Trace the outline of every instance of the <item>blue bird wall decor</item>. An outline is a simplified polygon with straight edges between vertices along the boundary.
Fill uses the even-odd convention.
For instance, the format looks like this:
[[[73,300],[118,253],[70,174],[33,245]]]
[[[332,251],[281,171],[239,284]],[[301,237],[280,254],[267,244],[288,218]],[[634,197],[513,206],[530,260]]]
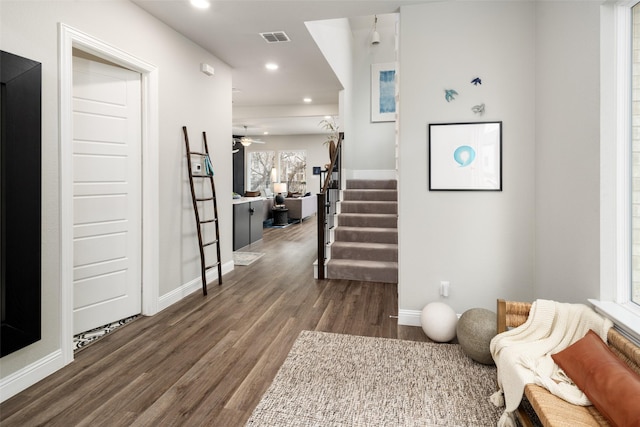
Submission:
[[[476,86],[479,85],[483,84],[482,83],[481,79],[478,77],[475,78],[470,82]]]
[[[446,89],[445,92],[445,98],[447,102],[450,102],[451,100],[455,100],[454,96],[459,94],[454,90],[452,89]]]

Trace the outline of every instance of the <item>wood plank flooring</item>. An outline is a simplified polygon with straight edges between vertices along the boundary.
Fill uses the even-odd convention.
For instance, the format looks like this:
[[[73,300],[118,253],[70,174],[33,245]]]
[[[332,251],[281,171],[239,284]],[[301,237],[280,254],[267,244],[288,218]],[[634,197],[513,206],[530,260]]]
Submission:
[[[234,271],[224,276],[222,286],[210,285],[208,298],[197,292],[152,317],[141,317],[78,352],[73,363],[0,405],[0,426],[169,426],[174,425],[243,426],[283,362],[300,331],[312,330],[423,341],[428,340],[420,328],[397,326],[397,285],[337,280],[318,281],[313,278],[313,262],[316,258],[316,219],[312,217],[301,224],[282,229],[265,229],[264,239],[244,250],[267,253],[249,266],[236,266]]]

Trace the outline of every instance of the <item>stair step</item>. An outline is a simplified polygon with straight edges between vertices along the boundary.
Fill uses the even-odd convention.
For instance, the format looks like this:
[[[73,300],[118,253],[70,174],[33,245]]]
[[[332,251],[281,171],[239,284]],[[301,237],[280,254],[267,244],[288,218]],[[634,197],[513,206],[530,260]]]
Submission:
[[[397,201],[397,190],[393,189],[348,189],[342,191],[342,200],[350,200],[371,201],[375,200],[382,201]]]
[[[398,244],[382,243],[358,242],[344,242],[336,241],[331,244],[331,259],[351,259],[375,261],[388,261],[397,262],[398,258]]]
[[[340,202],[340,213],[367,213],[390,214],[397,214],[397,202],[387,201],[352,201],[346,200]]]
[[[335,241],[348,242],[359,242],[382,243],[398,244],[398,237],[397,228],[360,227],[338,226],[335,230]]]
[[[327,262],[327,278],[332,279],[357,280],[362,281],[388,283],[397,283],[398,279],[398,266],[397,262],[391,262],[371,261],[348,259],[349,260],[332,259]]]
[[[397,189],[397,180],[367,180],[355,179],[351,179],[346,181],[346,188],[349,189]]]
[[[341,213],[338,217],[338,226],[365,227],[397,228],[397,215],[395,214],[360,213]]]
[[[327,264],[327,278],[332,279],[340,279],[390,283],[397,283],[398,277],[398,240],[397,225],[398,221],[397,180],[346,180],[346,189],[341,191],[341,197],[334,235],[335,240],[330,247],[331,258]]]

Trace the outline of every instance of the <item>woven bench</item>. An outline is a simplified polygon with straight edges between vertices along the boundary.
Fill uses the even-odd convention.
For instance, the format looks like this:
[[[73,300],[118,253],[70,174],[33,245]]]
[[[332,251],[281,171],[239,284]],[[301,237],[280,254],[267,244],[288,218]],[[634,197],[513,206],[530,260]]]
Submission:
[[[608,422],[594,406],[580,406],[574,405],[552,394],[544,388],[534,384],[526,384],[524,394],[544,427],[557,427],[610,426]],[[501,333],[510,328],[519,326],[527,320],[531,306],[531,303],[505,301],[499,298],[497,305],[497,332]],[[611,327],[607,335],[608,345],[615,355],[626,363],[631,369],[640,375],[640,348]],[[516,416],[522,425],[526,427],[534,426],[522,404],[516,412]]]

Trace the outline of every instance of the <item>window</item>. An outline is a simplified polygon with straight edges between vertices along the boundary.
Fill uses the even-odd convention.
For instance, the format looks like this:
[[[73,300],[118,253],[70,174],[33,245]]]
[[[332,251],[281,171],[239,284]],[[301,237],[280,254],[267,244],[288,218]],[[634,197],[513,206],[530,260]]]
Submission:
[[[302,150],[290,150],[288,151],[280,151],[276,157],[276,151],[257,151],[248,153],[247,182],[246,189],[249,191],[264,191],[267,195],[271,195],[272,185],[273,182],[279,182],[286,183],[288,191],[294,193],[306,193],[306,151]],[[274,168],[278,174],[273,174]]]
[[[631,8],[631,56],[632,60],[631,69],[631,135],[630,139],[631,193],[631,274],[630,301],[636,304],[640,304],[640,3]]]
[[[626,0],[601,5],[601,70],[600,177],[600,244],[601,248],[600,279],[600,294],[598,300],[590,299],[597,311],[612,319],[617,327],[640,344],[640,297],[637,284],[640,278],[640,108],[640,82],[633,81],[640,78],[640,63],[632,55],[638,56],[640,45],[640,34],[632,29],[640,25],[638,6]]]
[[[260,151],[258,152],[249,152],[248,161],[248,180],[246,188],[249,191],[265,191],[267,194],[272,187],[271,171],[276,167],[275,160],[275,151]]]
[[[279,152],[280,182],[285,182],[287,185],[287,191],[294,193],[306,193],[306,152],[301,150],[296,151],[283,151]]]

